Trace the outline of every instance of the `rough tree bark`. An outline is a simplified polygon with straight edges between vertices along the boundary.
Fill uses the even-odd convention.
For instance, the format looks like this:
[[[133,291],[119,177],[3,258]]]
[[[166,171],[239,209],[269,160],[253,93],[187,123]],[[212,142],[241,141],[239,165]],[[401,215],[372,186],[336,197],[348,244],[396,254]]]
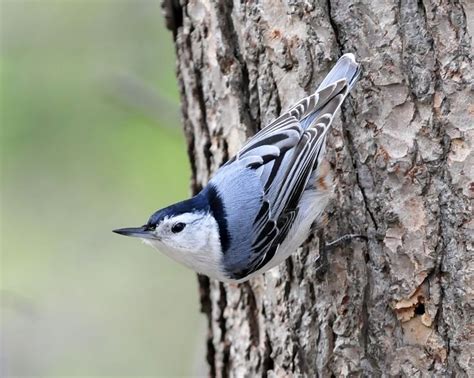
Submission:
[[[206,183],[210,176],[251,135],[300,98],[311,93],[342,52],[354,52],[363,65],[364,71],[349,101],[345,103],[328,140],[329,157],[338,180],[325,231],[328,240],[346,233],[361,232],[370,235],[368,242],[355,242],[330,254],[330,269],[321,281],[315,274],[318,240],[315,235],[283,265],[243,285],[228,285],[200,277],[202,308],[209,320],[208,361],[211,376],[278,375],[335,376],[359,375],[414,376],[457,374],[462,376],[474,374],[470,361],[472,353],[472,240],[474,225],[470,204],[474,190],[473,164],[474,92],[471,37],[474,32],[474,4],[469,0],[380,0],[246,1],[164,0],[165,17],[175,39],[184,126],[193,174],[192,188],[196,192]]]

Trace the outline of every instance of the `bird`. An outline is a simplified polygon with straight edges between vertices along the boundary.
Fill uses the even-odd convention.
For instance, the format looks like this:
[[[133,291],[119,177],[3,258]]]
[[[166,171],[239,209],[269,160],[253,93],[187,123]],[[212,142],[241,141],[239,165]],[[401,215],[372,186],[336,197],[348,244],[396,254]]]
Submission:
[[[321,219],[334,191],[333,175],[325,156],[327,135],[335,115],[360,75],[361,67],[352,53],[347,53],[341,56],[314,93],[296,103],[248,140],[236,155],[219,168],[200,192],[191,198],[156,211],[142,227],[114,229],[115,233],[139,239],[198,273],[220,281],[238,283],[246,281],[280,264],[301,246]]]

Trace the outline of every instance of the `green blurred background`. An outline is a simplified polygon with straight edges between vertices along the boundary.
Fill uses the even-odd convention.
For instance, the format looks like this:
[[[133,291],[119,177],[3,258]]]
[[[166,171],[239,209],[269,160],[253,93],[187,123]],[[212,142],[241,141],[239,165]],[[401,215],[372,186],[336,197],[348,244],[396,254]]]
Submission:
[[[138,241],[112,234],[113,228],[143,224],[154,210],[188,196],[189,171],[184,140],[179,123],[179,103],[175,73],[175,60],[171,34],[164,28],[159,1],[129,0],[2,1],[1,6],[1,55],[0,59],[1,115],[1,341],[0,362],[2,376],[157,376],[186,375],[200,371],[203,321],[199,314],[196,278],[194,274]]]

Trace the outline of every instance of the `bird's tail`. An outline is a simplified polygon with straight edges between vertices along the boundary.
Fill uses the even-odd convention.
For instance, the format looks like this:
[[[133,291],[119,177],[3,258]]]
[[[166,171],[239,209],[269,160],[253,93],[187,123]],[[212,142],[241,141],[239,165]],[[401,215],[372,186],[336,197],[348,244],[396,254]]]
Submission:
[[[354,54],[350,53],[346,53],[338,60],[336,64],[331,70],[319,86],[316,92],[318,92],[328,86],[340,80],[345,79],[349,87],[349,91],[351,90],[358,78],[360,73],[360,65],[356,62]]]
[[[319,86],[315,93],[303,100],[294,107],[297,108],[302,104],[304,105],[300,114],[302,114],[300,124],[305,129],[319,125],[325,129],[324,134],[326,134],[327,130],[332,123],[332,119],[349,92],[355,84],[360,74],[360,65],[356,62],[354,54],[348,52],[340,58]]]

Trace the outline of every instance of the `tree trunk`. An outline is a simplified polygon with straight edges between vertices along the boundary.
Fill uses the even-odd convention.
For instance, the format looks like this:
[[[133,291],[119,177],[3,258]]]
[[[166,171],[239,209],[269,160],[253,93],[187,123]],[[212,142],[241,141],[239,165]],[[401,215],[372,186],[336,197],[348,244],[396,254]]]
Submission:
[[[474,191],[473,155],[474,91],[471,36],[474,31],[474,6],[471,0],[410,0],[248,1],[164,0],[165,16],[175,38],[184,127],[192,166],[194,193],[204,186],[213,172],[239,149],[246,139],[302,97],[311,93],[343,52],[354,52],[363,66],[362,76],[337,117],[328,141],[328,157],[336,174],[336,187],[324,232],[327,241],[348,233],[366,233],[368,242],[356,241],[329,254],[329,271],[319,280],[316,272],[319,240],[315,235],[283,264],[262,276],[240,285],[224,284],[200,276],[202,309],[209,319],[207,360],[211,376],[297,375],[314,376],[381,375],[414,376],[458,374],[462,376],[474,374],[470,362],[472,283],[472,234],[474,226],[470,204]]]

